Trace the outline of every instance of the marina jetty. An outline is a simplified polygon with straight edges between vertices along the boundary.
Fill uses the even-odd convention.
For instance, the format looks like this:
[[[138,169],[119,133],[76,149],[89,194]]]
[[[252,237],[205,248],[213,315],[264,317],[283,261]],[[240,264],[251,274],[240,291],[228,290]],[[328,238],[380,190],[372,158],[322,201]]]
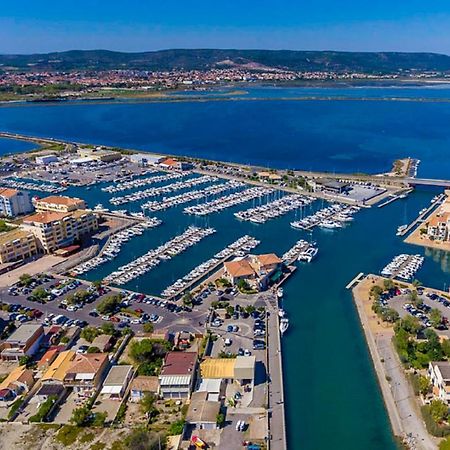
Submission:
[[[243,182],[247,184],[264,188],[271,187],[290,194],[305,194],[310,197],[324,199],[331,202],[337,202],[360,207],[368,207],[379,203],[385,200],[389,202],[408,194],[413,186],[420,185],[450,187],[450,180],[441,180],[418,178],[414,170],[400,176],[389,174],[380,174],[376,175],[364,174],[332,173],[328,172],[279,169],[270,169],[242,164],[185,157],[178,157],[168,154],[154,154],[147,152],[149,159],[160,157],[171,158],[177,158],[183,162],[193,166],[192,171],[199,174],[213,176],[223,179]],[[16,133],[0,132],[0,137],[23,140],[35,143],[42,148],[32,150],[33,155],[53,149],[67,149],[79,147],[96,147],[91,143],[65,141],[58,139],[29,136]],[[101,147],[106,151],[120,152],[127,155],[139,154],[138,150],[106,146]],[[407,166],[417,168],[417,164],[413,161]],[[129,201],[127,196],[125,199],[119,198],[118,203]],[[153,193],[153,189],[148,192]]]
[[[440,250],[450,251],[450,225],[449,221],[450,215],[450,191],[446,189],[445,193],[434,197],[429,207],[421,211],[418,218],[409,225],[404,231],[402,235],[406,235],[409,231],[413,230],[405,240],[406,243],[418,245]]]
[[[352,290],[353,298],[378,380],[390,421],[393,433],[406,444],[408,448],[413,448],[417,450],[436,450],[438,446],[437,440],[429,435],[426,428],[411,384],[395,349],[392,340],[394,336],[394,328],[393,324],[381,321],[372,309],[373,301],[370,294],[373,286],[383,286],[385,278],[370,274],[362,278],[360,273],[356,278],[360,280]]]

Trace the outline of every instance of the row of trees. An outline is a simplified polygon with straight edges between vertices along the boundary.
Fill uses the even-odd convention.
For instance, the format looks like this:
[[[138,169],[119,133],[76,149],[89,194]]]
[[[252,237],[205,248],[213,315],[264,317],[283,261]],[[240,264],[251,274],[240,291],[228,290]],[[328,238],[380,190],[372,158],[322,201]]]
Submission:
[[[438,361],[450,357],[450,341],[446,340],[440,342],[439,338],[434,330],[430,329],[426,329],[422,331],[422,327],[417,318],[411,316],[407,316],[397,322],[394,328],[395,334],[393,340],[395,346],[398,352],[401,361],[409,366],[419,369],[427,367],[430,361]],[[417,339],[420,330],[422,339]]]

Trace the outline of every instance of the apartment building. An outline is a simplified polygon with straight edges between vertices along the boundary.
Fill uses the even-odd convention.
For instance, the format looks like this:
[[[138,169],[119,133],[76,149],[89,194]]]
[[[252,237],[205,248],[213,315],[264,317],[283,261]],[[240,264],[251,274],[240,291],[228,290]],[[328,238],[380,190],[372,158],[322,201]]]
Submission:
[[[98,221],[97,217],[93,212],[85,210],[77,210],[69,213],[51,211],[39,212],[24,218],[22,225],[23,229],[34,234],[38,241],[40,248],[46,253],[51,253],[60,248],[68,246],[72,244],[83,236],[94,232],[98,227]]]
[[[65,213],[75,211],[81,209],[86,209],[86,204],[84,200],[75,197],[59,196],[51,196],[35,200],[34,203],[37,212],[43,212],[47,211],[58,212],[63,212]]]
[[[0,234],[0,263],[3,264],[18,261],[32,257],[38,253],[38,249],[36,239],[32,232],[19,229],[15,229],[10,231]]]
[[[11,217],[15,217],[22,214],[26,214],[33,211],[33,206],[28,192],[24,191],[20,191],[15,189],[9,188],[0,188],[0,215]]]

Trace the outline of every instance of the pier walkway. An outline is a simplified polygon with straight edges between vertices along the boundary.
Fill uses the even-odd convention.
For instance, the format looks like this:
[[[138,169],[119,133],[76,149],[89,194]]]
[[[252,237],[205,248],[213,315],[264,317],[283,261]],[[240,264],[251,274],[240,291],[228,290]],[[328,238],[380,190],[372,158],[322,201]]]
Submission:
[[[277,300],[272,293],[273,298],[267,302],[269,306],[268,309],[270,313],[267,320],[267,370],[269,378],[268,383],[268,403],[269,425],[269,435],[268,448],[271,450],[287,450],[285,415],[284,390],[283,376],[281,340],[279,328]]]
[[[212,266],[208,271],[189,281],[184,287],[179,290],[174,294],[165,298],[172,301],[177,299],[185,292],[190,290],[194,286],[202,280],[207,277],[212,273],[216,271],[222,264],[232,258],[237,256],[236,253],[240,251],[244,247],[248,245],[247,241],[235,249],[233,253],[229,255],[218,260],[217,263]]]
[[[403,236],[407,234],[420,223],[422,223],[425,219],[430,213],[432,211],[442,204],[442,203],[446,197],[446,195],[445,194],[441,194],[436,201],[431,204],[423,213],[419,214],[419,216],[408,225],[406,229],[399,233],[399,236]]]

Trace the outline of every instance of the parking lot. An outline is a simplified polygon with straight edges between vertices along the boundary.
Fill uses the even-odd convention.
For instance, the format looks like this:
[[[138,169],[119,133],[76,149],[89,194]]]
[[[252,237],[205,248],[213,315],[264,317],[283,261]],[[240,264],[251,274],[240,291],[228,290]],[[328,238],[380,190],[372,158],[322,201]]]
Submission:
[[[82,327],[88,325],[99,326],[103,323],[110,321],[118,328],[124,328],[128,326],[136,331],[142,330],[142,323],[149,322],[154,324],[155,328],[164,329],[170,328],[173,332],[183,330],[197,332],[205,330],[203,325],[207,315],[207,309],[191,312],[174,303],[144,295],[107,287],[96,289],[91,283],[63,277],[55,277],[51,275],[45,275],[41,277],[33,277],[33,281],[26,286],[20,287],[14,285],[9,288],[0,289],[3,303],[14,305],[9,309],[10,317],[19,323],[35,320],[43,321],[47,325],[53,324],[66,326],[75,325]],[[123,298],[115,314],[107,315],[101,315],[95,310],[105,298],[118,294]]]
[[[448,328],[450,313],[450,300],[430,290],[425,290],[419,289],[419,298],[424,303],[420,305],[415,304],[411,299],[410,291],[406,289],[397,292],[397,294],[391,293],[391,295],[383,296],[380,301],[385,306],[389,306],[398,312],[401,318],[410,315],[416,317],[425,328],[433,328],[430,318],[430,313],[432,309],[438,309],[442,315],[442,323],[437,327],[436,332],[441,335],[446,336],[450,339],[450,331]]]

